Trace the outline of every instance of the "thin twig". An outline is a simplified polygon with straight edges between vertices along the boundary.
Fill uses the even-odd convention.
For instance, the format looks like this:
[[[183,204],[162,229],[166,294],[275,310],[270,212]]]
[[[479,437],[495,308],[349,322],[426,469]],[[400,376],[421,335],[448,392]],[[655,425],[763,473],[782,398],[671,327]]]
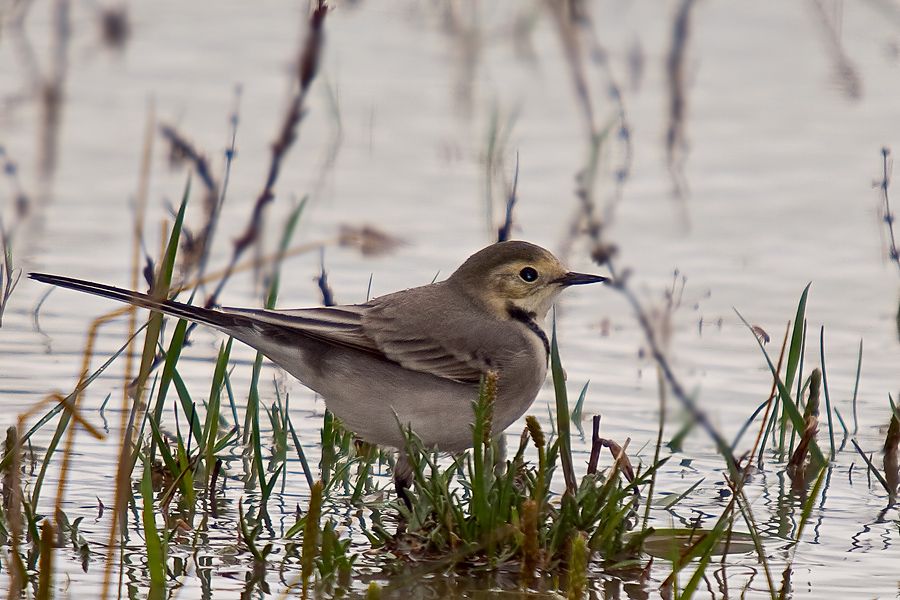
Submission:
[[[517,151],[516,156],[515,170],[512,183],[508,195],[506,205],[504,222],[498,230],[497,242],[502,242],[510,239],[513,222],[513,209],[517,201],[517,189],[519,173],[519,155]]]
[[[674,373],[666,356],[658,342],[656,334],[646,312],[632,291],[627,285],[626,278],[616,276],[611,282],[612,287],[623,295],[631,306],[645,337],[651,355],[658,365],[673,394],[683,405],[694,419],[716,444],[717,449],[725,459],[731,472],[735,469],[736,463],[730,447],[718,431],[714,427],[704,411],[700,409],[696,402],[686,391]]]
[[[60,130],[65,96],[65,85],[68,68],[68,52],[71,35],[71,8],[69,0],[56,0],[54,4],[51,64],[47,74],[41,78],[40,89],[41,121],[39,160],[39,171],[42,183],[48,187],[38,195],[43,196],[42,201],[46,201],[50,193],[49,187],[56,169]]]
[[[849,58],[844,49],[841,40],[841,33],[842,15],[838,14],[832,17],[827,12],[821,0],[812,0],[811,2],[820,30],[823,35],[827,50],[834,69],[834,78],[847,99],[852,100],[858,100],[862,97],[863,89],[862,79],[857,69]],[[835,6],[841,7],[841,3],[836,3]]]
[[[690,16],[696,0],[682,0],[672,24],[672,42],[666,61],[666,71],[668,78],[669,104],[668,124],[665,144],[667,161],[676,197],[683,198],[687,195],[687,182],[684,175],[684,164],[687,153],[686,117],[687,109],[686,80],[685,64],[687,55],[687,47],[690,37]]]
[[[320,250],[320,273],[316,280],[317,284],[322,296],[322,302],[323,306],[333,306],[336,304],[333,291],[330,286],[327,279],[327,272],[325,266],[325,257],[324,246]]]
[[[881,151],[882,156],[883,176],[879,186],[881,192],[883,204],[883,217],[888,233],[889,258],[900,270],[900,250],[898,250],[894,229],[894,221],[895,219],[890,207],[889,190],[892,167],[891,150],[884,146]]]
[[[274,191],[284,159],[297,138],[299,124],[305,114],[305,100],[318,69],[321,50],[324,40],[323,23],[328,10],[324,0],[319,1],[309,20],[309,34],[300,55],[298,73],[299,90],[292,98],[285,116],[278,136],[272,146],[270,162],[263,188],[254,205],[247,228],[235,241],[231,259],[224,275],[213,292],[207,299],[205,306],[210,308],[216,304],[218,297],[231,275],[233,269],[244,252],[259,239],[264,211],[268,204],[274,200]]]
[[[586,474],[592,474],[596,473],[601,449],[603,446],[603,441],[599,434],[601,419],[601,415],[594,415],[592,421],[592,442],[590,456]]]

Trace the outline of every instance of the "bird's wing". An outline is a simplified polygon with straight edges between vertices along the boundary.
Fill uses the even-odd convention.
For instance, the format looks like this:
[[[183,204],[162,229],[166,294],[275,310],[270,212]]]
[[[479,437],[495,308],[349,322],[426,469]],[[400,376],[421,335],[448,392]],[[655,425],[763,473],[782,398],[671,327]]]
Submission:
[[[230,308],[211,309],[189,305],[171,300],[161,300],[145,294],[89,281],[32,272],[29,277],[39,281],[97,295],[209,325],[233,335],[243,330],[251,329],[268,338],[291,344],[299,336],[311,337],[329,343],[368,353],[397,363],[409,369],[461,382],[476,383],[490,366],[482,356],[491,353],[471,349],[472,314],[465,305],[449,300],[440,284],[407,290],[376,299],[366,304],[292,310],[273,310]],[[494,336],[482,328],[482,337],[489,342]],[[455,310],[447,310],[447,306],[456,306]],[[251,346],[253,341],[243,338]]]
[[[385,355],[373,340],[365,332],[360,319],[367,309],[368,305],[341,305],[339,306],[285,310],[248,309],[227,307],[220,309],[224,314],[246,317],[251,326],[267,337],[281,339],[288,343],[295,334],[314,338],[329,343],[380,355]]]
[[[430,302],[428,297],[437,289],[432,286],[396,293],[373,301],[362,317],[362,325],[366,334],[388,358],[409,369],[464,383],[478,383],[483,373],[490,368],[475,345],[468,340],[471,313],[464,310],[448,311],[446,299],[440,296]]]
[[[421,307],[410,310],[410,306],[377,300],[368,304],[289,310],[274,310],[222,308],[226,314],[247,317],[254,328],[267,337],[283,339],[288,344],[293,335],[309,336],[325,342],[375,354],[409,369],[464,383],[477,383],[486,367],[470,353],[464,351],[452,340],[435,332],[435,327],[424,325],[428,319],[421,312]]]

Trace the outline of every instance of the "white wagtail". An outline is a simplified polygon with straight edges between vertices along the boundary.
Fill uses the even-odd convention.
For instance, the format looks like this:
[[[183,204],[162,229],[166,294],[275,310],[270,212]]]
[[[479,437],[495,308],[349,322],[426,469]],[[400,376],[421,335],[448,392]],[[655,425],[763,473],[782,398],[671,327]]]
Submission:
[[[488,246],[468,258],[447,280],[386,295],[361,304],[286,310],[272,310],[224,307],[208,309],[83,280],[31,272],[32,279],[109,298],[211,326],[255,348],[324,398],[327,406],[356,436],[370,443],[403,449],[405,442],[401,427],[410,427],[426,446],[457,453],[472,445],[473,400],[477,397],[481,376],[492,370],[499,376],[492,425],[495,434],[504,430],[529,409],[546,377],[550,344],[542,323],[558,294],[568,286],[606,281],[602,276],[569,272],[551,252],[524,241],[507,241]],[[394,475],[401,493],[410,472],[399,466]]]

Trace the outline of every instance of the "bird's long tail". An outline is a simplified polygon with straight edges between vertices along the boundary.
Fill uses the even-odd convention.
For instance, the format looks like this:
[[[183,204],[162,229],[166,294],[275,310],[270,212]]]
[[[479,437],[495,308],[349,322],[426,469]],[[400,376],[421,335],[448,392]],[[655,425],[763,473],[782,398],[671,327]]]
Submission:
[[[149,295],[89,281],[54,275],[39,273],[30,273],[29,277],[34,280],[107,298],[181,318],[191,321],[209,325],[221,330],[229,332],[235,328],[247,325],[246,318],[236,315],[227,314],[217,310],[190,305],[170,300],[159,300]]]

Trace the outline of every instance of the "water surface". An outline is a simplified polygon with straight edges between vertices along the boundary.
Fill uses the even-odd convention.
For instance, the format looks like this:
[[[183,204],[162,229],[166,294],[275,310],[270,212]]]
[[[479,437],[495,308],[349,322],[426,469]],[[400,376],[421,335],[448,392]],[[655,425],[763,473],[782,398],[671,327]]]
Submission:
[[[831,400],[849,420],[859,339],[866,345],[858,400],[858,442],[877,457],[889,416],[888,393],[897,397],[900,350],[895,323],[900,279],[886,258],[876,181],[881,177],[880,148],[899,142],[897,29],[876,4],[821,3],[837,31],[838,48],[814,4],[766,6],[735,2],[701,3],[695,8],[686,71],[689,195],[676,200],[663,148],[667,95],[665,60],[671,37],[672,2],[592,2],[596,31],[621,90],[634,149],[631,173],[607,235],[621,248],[616,265],[633,269],[632,284],[648,307],[660,307],[676,270],[687,278],[681,303],[673,313],[670,357],[676,371],[729,440],[767,395],[771,384],[765,360],[732,308],[771,334],[773,354],[804,286],[810,281],[808,367],[818,365],[818,328],[824,324]],[[386,257],[362,257],[353,249],[329,248],[324,257],[338,302],[365,301],[371,275],[373,296],[445,276],[496,235],[485,221],[485,158],[492,118],[512,123],[501,166],[511,180],[517,153],[520,167],[515,237],[563,249],[576,205],[574,176],[586,157],[584,126],[554,25],[540,5],[463,3],[464,23],[479,40],[471,48],[448,30],[443,5],[415,2],[338,4],[327,19],[326,56],[295,146],[286,161],[266,223],[267,247],[274,250],[284,218],[301,197],[310,195],[297,238],[307,241],[334,237],[342,224],[370,224],[408,242]],[[211,265],[223,266],[260,190],[305,21],[305,4],[169,1],[128,5],[133,32],[122,52],[109,51],[98,40],[94,7],[75,5],[57,173],[50,193],[14,242],[22,268],[129,285],[132,211],[148,110],[187,134],[221,175],[236,87],[240,86],[237,153]],[[801,544],[794,550],[778,540],[790,534],[801,504],[776,464],[754,476],[748,489],[756,518],[772,540],[769,559],[778,575],[792,554],[794,597],[897,597],[898,515],[879,486],[867,483],[859,457],[849,445],[836,458]],[[558,307],[561,350],[572,395],[590,379],[584,415],[602,413],[604,434],[622,442],[629,437],[636,461],[651,461],[659,411],[655,367],[642,351],[643,337],[624,299],[606,288],[572,289]],[[111,308],[108,302],[58,289],[40,310],[41,333],[33,328],[32,312],[45,288],[24,280],[15,291],[0,330],[0,422],[4,427],[50,392],[73,389],[90,320]],[[98,500],[111,505],[123,377],[120,360],[87,390],[83,402],[94,424],[104,426],[97,410],[108,394],[109,437],[102,443],[80,434],[64,509],[85,518],[81,531],[100,548],[109,528],[109,512],[97,519]],[[0,94],[9,101],[0,114],[0,143],[19,165],[19,176],[29,195],[36,196],[39,115],[23,62],[10,38],[0,38]],[[724,505],[722,463],[708,439],[696,432],[661,474],[659,490],[677,493],[703,477],[704,481],[674,514],[654,512],[657,525],[712,524]],[[232,597],[245,587],[246,562],[233,555],[236,507],[243,485],[236,479],[226,487],[231,507],[210,530],[207,548],[194,565],[188,550],[181,598],[201,597],[206,570],[216,597]],[[169,165],[164,141],[155,139],[145,247],[156,255],[162,221],[180,197],[186,173]],[[300,384],[266,366],[261,378],[265,405],[274,401],[273,376],[290,392],[293,420],[313,462],[324,405]],[[317,305],[318,253],[286,261],[279,306]],[[182,358],[181,373],[198,398],[206,394],[220,337],[199,330]],[[299,463],[293,461],[284,492],[270,502],[278,538],[294,521],[294,510],[309,494]],[[765,583],[753,554],[729,558],[726,579],[732,592],[750,582],[751,596],[764,593]],[[72,594],[98,589],[103,577],[99,555],[84,574],[75,560],[58,562]],[[44,65],[48,59],[49,7],[36,3],[25,31]],[[241,275],[227,285],[222,304],[259,306],[263,295],[251,277]],[[604,148],[598,199],[614,194],[613,170],[623,161],[623,145],[612,138]],[[615,123],[617,112],[597,66],[589,65],[597,121]],[[132,514],[124,579],[143,589],[142,546]],[[122,344],[127,324],[120,320],[100,330],[95,366]],[[237,345],[232,383],[243,408],[253,352]],[[634,590],[599,574],[594,586],[599,597],[628,597]],[[854,98],[835,70],[843,52],[862,85]],[[595,271],[580,240],[567,256],[573,270]],[[531,15],[536,23],[524,39],[510,35],[512,23]],[[546,386],[531,411],[545,421],[552,391]],[[647,590],[653,596],[669,569],[658,562]],[[667,438],[683,421],[671,400]],[[12,223],[12,197],[4,195],[4,222]],[[638,81],[629,66],[637,55],[644,65]],[[187,218],[189,226],[202,218],[195,200]],[[721,597],[721,584],[710,578],[710,594]],[[38,447],[47,444],[49,429],[36,437]],[[737,451],[753,444],[748,434]]]

